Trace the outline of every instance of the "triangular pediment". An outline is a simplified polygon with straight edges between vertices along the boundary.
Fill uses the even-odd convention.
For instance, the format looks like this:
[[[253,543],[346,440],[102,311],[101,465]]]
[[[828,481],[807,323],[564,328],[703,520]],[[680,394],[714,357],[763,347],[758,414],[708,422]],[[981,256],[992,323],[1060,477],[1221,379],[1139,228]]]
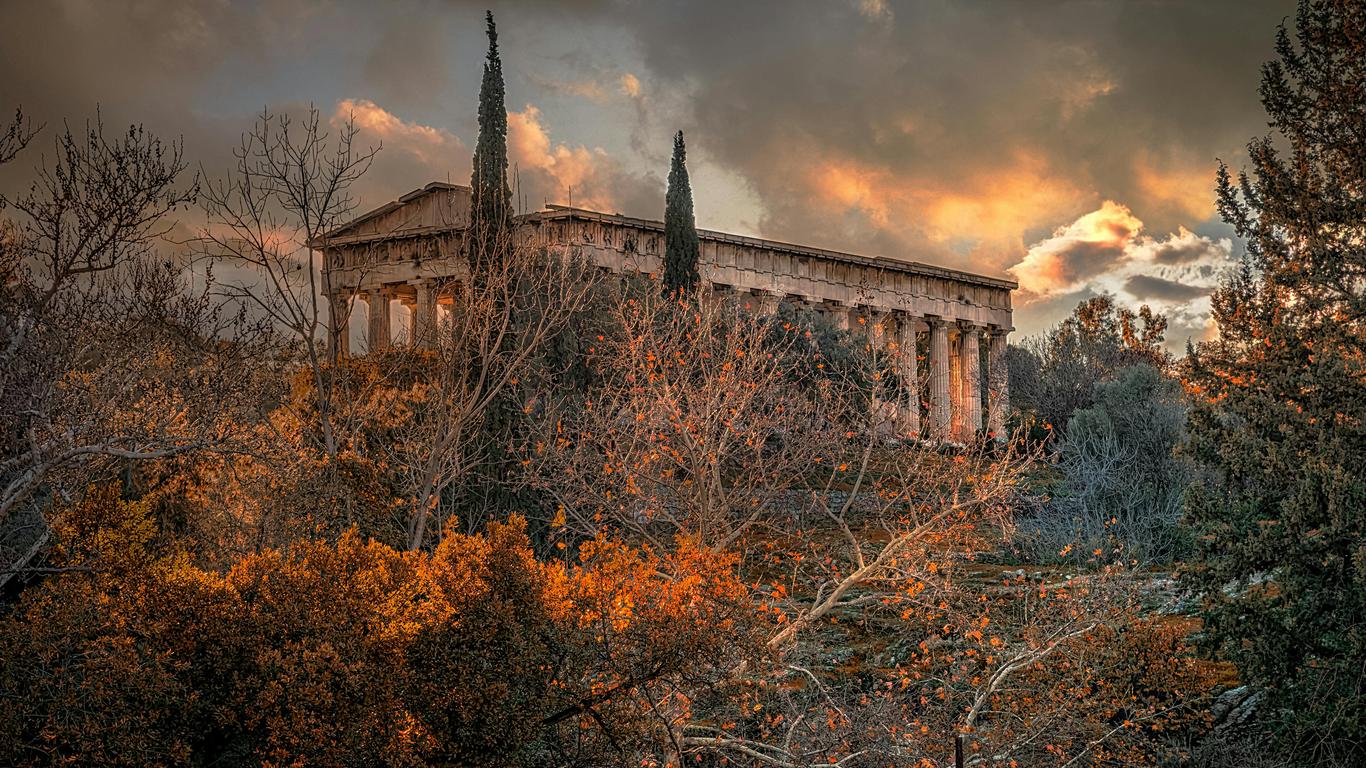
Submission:
[[[328,240],[373,237],[371,236],[400,234],[406,231],[424,232],[440,229],[458,229],[468,225],[471,195],[469,187],[440,182],[434,182],[360,216],[326,234]]]

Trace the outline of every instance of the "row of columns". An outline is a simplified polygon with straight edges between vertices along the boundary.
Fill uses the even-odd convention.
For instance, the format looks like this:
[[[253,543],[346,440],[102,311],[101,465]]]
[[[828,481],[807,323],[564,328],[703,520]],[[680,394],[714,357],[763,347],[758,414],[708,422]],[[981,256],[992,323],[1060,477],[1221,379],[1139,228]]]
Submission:
[[[1005,423],[1008,406],[1008,377],[1006,368],[1007,330],[954,322],[943,318],[928,317],[923,319],[929,329],[927,364],[928,390],[926,417],[928,421],[926,432],[932,439],[970,441],[983,429],[984,406],[982,388],[981,343],[986,335],[987,353],[986,433],[997,439],[1006,438]],[[901,418],[903,434],[919,436],[921,432],[919,401],[919,377],[916,340],[919,319],[907,315],[897,318],[900,377],[909,391],[903,397],[907,412]],[[956,329],[956,338],[950,334]]]
[[[408,284],[413,289],[411,294],[398,292],[401,286],[380,286],[362,290],[356,295],[365,302],[367,309],[367,337],[368,351],[374,352],[387,348],[392,342],[393,333],[390,312],[390,301],[397,300],[411,312],[411,321],[407,342],[419,346],[430,346],[434,343],[437,324],[438,291],[427,281],[419,281]],[[349,303],[349,295],[333,296],[330,303],[333,308],[334,343],[339,345],[342,356],[350,354],[349,335],[343,329],[348,312],[344,311]]]
[[[981,350],[982,336],[987,335],[987,373],[986,433],[997,439],[1005,439],[1009,392],[1006,359],[1008,329],[992,328],[932,316],[920,318],[904,313],[872,309],[862,310],[835,303],[807,302],[825,314],[835,328],[848,331],[864,330],[877,345],[894,340],[899,377],[904,384],[895,404],[896,429],[903,436],[969,442],[983,429]],[[922,424],[917,344],[919,323],[928,325],[926,424]],[[762,312],[775,313],[780,296],[761,292],[757,297]]]
[[[894,349],[902,387],[893,406],[896,429],[902,436],[969,442],[983,427],[982,375],[980,359],[983,332],[987,334],[988,354],[986,420],[986,433],[1003,440],[1009,395],[1006,359],[1008,329],[992,328],[931,316],[920,318],[908,314],[873,310],[860,310],[843,305],[819,304],[836,327],[846,330],[858,330],[851,318],[858,315],[864,321],[858,325],[878,347]],[[428,346],[435,340],[437,291],[426,281],[411,282],[412,293],[398,291],[399,286],[379,286],[360,293],[366,304],[369,351],[378,351],[388,346],[392,338],[389,302],[397,297],[412,313],[409,343]],[[917,349],[918,327],[922,321],[928,328],[926,423],[922,424]],[[756,295],[759,312],[774,314],[784,297],[773,292]],[[337,340],[345,354],[349,345],[342,334]]]

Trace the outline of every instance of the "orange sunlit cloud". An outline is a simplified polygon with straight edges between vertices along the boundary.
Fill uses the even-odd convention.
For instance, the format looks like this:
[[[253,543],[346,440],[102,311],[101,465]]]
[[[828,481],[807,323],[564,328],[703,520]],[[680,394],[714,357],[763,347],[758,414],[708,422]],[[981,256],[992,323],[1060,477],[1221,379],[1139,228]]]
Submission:
[[[971,242],[974,267],[997,272],[1023,251],[1023,234],[1041,221],[1054,220],[1091,201],[1089,195],[1058,174],[1051,173],[1044,159],[1027,152],[1017,152],[1000,166],[957,178],[946,184],[941,178],[920,178],[894,174],[887,168],[842,158],[827,159],[814,164],[805,181],[813,203],[861,215],[869,224],[908,240],[917,234],[936,244]]]
[[[1048,295],[1075,289],[1080,282],[1104,272],[1123,258],[1125,246],[1141,231],[1142,223],[1127,207],[1108,200],[1100,208],[1077,219],[1072,223],[1057,230],[1052,237],[1032,247],[1022,261],[1010,269],[1025,291],[1041,295]]]
[[[542,121],[540,109],[528,104],[521,112],[508,112],[508,142],[509,160],[523,172],[531,171],[541,173],[556,198],[568,201],[572,194],[573,205],[611,212],[617,208],[617,199],[611,183],[615,163],[602,148],[573,147],[554,143]]]
[[[1184,165],[1157,162],[1148,154],[1138,156],[1134,163],[1134,179],[1149,208],[1164,208],[1182,218],[1197,222],[1212,219],[1215,213],[1214,174],[1210,163],[1206,162]]]
[[[448,131],[405,121],[369,100],[363,99],[344,99],[338,102],[333,118],[334,126],[351,116],[365,137],[377,139],[390,149],[410,153],[422,162],[435,166],[443,165],[453,152],[464,152],[465,148],[462,142]]]
[[[1172,323],[1171,343],[1183,343],[1186,337],[1205,339],[1210,332],[1210,295],[1232,263],[1232,241],[1205,237],[1181,227],[1162,238],[1143,234],[1143,222],[1126,206],[1107,199],[1102,206],[1057,229],[1052,236],[1032,245],[1023,259],[1009,270],[1021,283],[1017,306],[1026,318],[1032,309],[1047,308],[1055,297],[1080,296],[1107,293],[1115,296],[1126,306],[1145,304],[1168,316]]]

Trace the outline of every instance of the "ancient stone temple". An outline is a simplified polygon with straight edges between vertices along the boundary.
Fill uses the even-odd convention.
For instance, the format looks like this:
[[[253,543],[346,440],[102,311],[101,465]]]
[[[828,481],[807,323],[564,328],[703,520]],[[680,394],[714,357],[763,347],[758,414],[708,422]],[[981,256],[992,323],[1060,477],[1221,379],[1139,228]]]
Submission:
[[[1011,281],[899,259],[862,256],[700,229],[702,280],[716,290],[753,295],[755,307],[773,312],[780,302],[800,302],[827,315],[837,327],[866,330],[877,338],[895,340],[899,349],[916,349],[917,334],[928,334],[928,354],[921,363],[914,354],[900,355],[904,381],[928,381],[927,398],[910,397],[898,416],[903,434],[964,441],[983,430],[1002,437],[1008,396],[1005,366],[1006,338],[1012,327]],[[368,319],[367,350],[393,343],[390,302],[401,302],[409,311],[408,341],[422,343],[436,326],[437,306],[453,302],[436,288],[469,273],[458,247],[469,219],[470,188],[437,182],[415,191],[343,225],[312,244],[323,253],[335,316],[345,318],[354,298],[365,302]],[[553,204],[544,210],[517,217],[518,236],[548,247],[573,248],[611,272],[657,273],[662,269],[663,223]],[[337,343],[349,347],[349,335],[340,333]]]

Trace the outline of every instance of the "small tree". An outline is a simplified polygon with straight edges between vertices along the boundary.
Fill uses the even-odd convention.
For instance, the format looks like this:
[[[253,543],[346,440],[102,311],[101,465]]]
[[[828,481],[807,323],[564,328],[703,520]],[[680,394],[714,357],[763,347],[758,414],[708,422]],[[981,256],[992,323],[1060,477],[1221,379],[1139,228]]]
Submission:
[[[700,256],[700,245],[696,230],[691,189],[686,164],[686,151],[682,130],[674,138],[674,146],[666,196],[665,225],[665,247],[663,279],[665,293],[678,293],[693,290],[699,281],[698,263]]]
[[[491,244],[508,225],[512,214],[511,194],[507,179],[507,114],[505,104],[505,87],[497,41],[496,27],[491,11],[486,14],[487,34],[489,43],[479,96],[478,117],[478,134],[472,165],[471,252],[474,263],[485,262]]]
[[[1260,96],[1279,139],[1263,137],[1248,144],[1252,168],[1233,180],[1222,163],[1218,174],[1219,212],[1247,242],[1248,261],[1214,296],[1213,313],[1220,335],[1193,352],[1186,386],[1197,396],[1191,423],[1193,453],[1216,473],[1220,482],[1197,488],[1188,510],[1200,541],[1199,564],[1191,578],[1207,600],[1209,630],[1251,683],[1268,690],[1282,737],[1297,748],[1297,760],[1332,756],[1358,765],[1366,755],[1366,701],[1361,692],[1366,661],[1366,411],[1366,167],[1366,8],[1357,3],[1305,0],[1299,4],[1294,35],[1282,25],[1275,41],[1278,58],[1263,66]]]
[[[1093,387],[1097,382],[1114,380],[1121,370],[1143,362],[1163,371],[1170,365],[1170,355],[1161,347],[1168,320],[1145,305],[1135,311],[1117,306],[1112,296],[1101,295],[1079,303],[1070,316],[1045,334],[1026,340],[1024,348],[1028,354],[1017,353],[1011,363],[1010,391],[1015,405],[1022,410],[1031,410],[1051,428],[1063,433],[1074,412],[1092,405]]]
[[[473,484],[476,473],[513,485],[517,480],[508,470],[509,442],[515,439],[535,401],[551,399],[553,392],[527,392],[518,387],[524,380],[553,379],[559,371],[540,371],[550,341],[586,307],[602,274],[577,254],[535,248],[521,242],[508,230],[491,247],[500,257],[486,264],[482,278],[458,295],[456,307],[434,346],[429,409],[400,430],[401,438],[393,447],[393,465],[402,468],[412,505],[406,528],[408,549],[422,548],[433,528],[439,531],[453,511],[444,496],[460,480]],[[495,516],[517,511],[494,504],[476,504],[467,498],[462,522],[473,531]]]
[[[1123,370],[1116,379],[1095,385],[1092,406],[1076,411],[1068,425],[1066,440],[1059,447],[1063,486],[1039,512],[1020,523],[1021,538],[1040,560],[1060,558],[1081,562],[1097,547],[1118,546],[1126,558],[1164,562],[1183,554],[1184,539],[1177,524],[1182,512],[1184,494],[1193,477],[1189,460],[1173,453],[1184,438],[1186,409],[1179,382],[1164,375],[1145,363]]]
[[[197,239],[197,246],[209,263],[222,262],[247,271],[247,277],[220,287],[225,297],[241,302],[268,317],[293,337],[300,358],[312,375],[316,421],[316,446],[325,456],[336,457],[340,445],[333,417],[338,367],[347,332],[349,296],[338,296],[331,283],[332,274],[315,249],[327,233],[348,219],[356,207],[350,186],[366,172],[378,149],[360,150],[354,145],[358,130],[350,118],[340,127],[335,142],[329,138],[316,108],[310,106],[302,121],[264,111],[234,151],[235,167],[224,177],[206,185],[199,197],[208,221]]]

